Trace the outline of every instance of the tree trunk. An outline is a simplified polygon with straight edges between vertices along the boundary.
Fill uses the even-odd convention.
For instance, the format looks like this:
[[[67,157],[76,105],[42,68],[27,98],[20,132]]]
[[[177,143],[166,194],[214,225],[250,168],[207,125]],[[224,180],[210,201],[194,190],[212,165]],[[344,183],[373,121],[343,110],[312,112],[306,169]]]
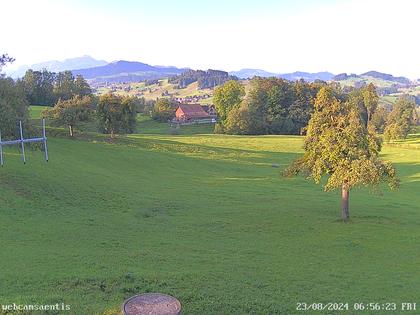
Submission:
[[[343,222],[347,222],[349,219],[349,187],[345,184],[343,184],[342,189],[342,218]]]
[[[111,139],[114,139],[115,138],[115,134],[113,129],[111,129]]]
[[[73,126],[71,125],[69,125],[69,129],[70,135],[72,138],[74,134],[73,130]]]

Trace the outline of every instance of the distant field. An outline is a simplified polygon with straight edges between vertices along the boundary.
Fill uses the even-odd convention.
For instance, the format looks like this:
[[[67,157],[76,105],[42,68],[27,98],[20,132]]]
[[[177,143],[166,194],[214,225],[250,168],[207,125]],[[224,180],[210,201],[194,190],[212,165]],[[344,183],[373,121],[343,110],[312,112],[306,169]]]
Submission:
[[[37,119],[41,118],[41,112],[45,109],[49,107],[45,106],[41,106],[33,105],[29,107],[29,114],[31,119]]]
[[[110,142],[105,135],[90,134],[83,140],[49,137],[50,163],[45,162],[40,151],[28,151],[28,164],[22,165],[16,149],[6,149],[5,168],[0,169],[0,243],[0,303],[37,304],[68,303],[72,308],[70,314],[120,314],[120,304],[128,297],[141,292],[162,292],[177,296],[183,305],[183,314],[296,314],[296,303],[301,302],[394,302],[417,301],[420,288],[419,250],[420,234],[420,156],[418,146],[420,135],[412,135],[408,141],[384,146],[382,157],[395,163],[402,183],[399,191],[376,195],[363,188],[351,191],[351,224],[342,224],[339,220],[339,192],[324,193],[321,187],[300,178],[286,179],[279,174],[302,150],[302,136],[235,136],[203,134],[206,130],[190,130],[188,135],[167,135],[166,124],[159,124],[140,116],[139,133]]]
[[[176,98],[185,98],[189,96],[197,96],[210,95],[210,97],[200,99],[198,102],[203,105],[213,104],[213,97],[214,89],[198,89],[198,83],[196,82],[192,83],[185,88],[181,89],[177,89],[175,85],[168,82],[168,78],[163,80],[159,80],[159,84],[153,84],[146,87],[144,82],[121,84],[117,84],[115,92],[117,94],[143,97],[147,100],[155,100],[158,98],[167,98],[171,97]],[[100,88],[96,93],[101,94],[111,91],[111,88]],[[242,82],[247,90],[249,87],[249,81],[243,80]],[[129,85],[131,89],[128,91],[125,90]],[[166,91],[170,95],[163,96]]]
[[[178,128],[172,127],[167,123],[160,123],[153,120],[149,116],[139,114],[137,118],[137,134],[154,134],[177,135],[206,134],[212,134],[214,130],[214,124],[202,124],[181,126]]]
[[[368,76],[364,76],[362,77],[356,78],[352,77],[345,80],[339,81],[340,85],[345,86],[355,86],[356,83],[361,82],[366,82],[366,84],[373,83],[375,86],[380,87],[390,87],[396,83],[392,81],[390,81],[384,80]]]
[[[122,84],[116,85],[122,89],[118,89],[114,92],[117,94],[124,95],[141,96],[148,100],[156,100],[157,98],[168,97],[184,98],[188,96],[209,95],[213,96],[213,89],[198,89],[198,83],[194,82],[183,89],[176,89],[176,85],[169,83],[167,78],[163,80],[159,80],[160,84],[154,84],[147,86],[145,86],[144,82],[126,84]],[[212,97],[208,98],[202,99],[200,101],[201,104],[212,104]],[[108,88],[102,88],[98,90],[98,94],[102,94],[111,90]],[[132,87],[130,91],[124,91],[128,86]],[[166,92],[171,95],[168,96],[161,95]]]

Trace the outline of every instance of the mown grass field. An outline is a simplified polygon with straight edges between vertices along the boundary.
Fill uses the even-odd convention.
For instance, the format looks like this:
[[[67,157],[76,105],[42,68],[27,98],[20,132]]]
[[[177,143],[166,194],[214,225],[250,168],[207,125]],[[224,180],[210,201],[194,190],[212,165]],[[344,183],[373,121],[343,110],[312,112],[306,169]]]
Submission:
[[[167,135],[165,129],[145,120],[139,126],[139,133],[110,142],[105,137],[93,135],[82,139],[49,138],[50,163],[46,163],[39,151],[29,151],[27,165],[21,165],[17,150],[6,150],[6,165],[0,172],[0,241],[0,303],[66,303],[72,305],[69,314],[119,314],[120,306],[124,299],[137,293],[158,291],[176,296],[182,302],[184,314],[335,314],[330,313],[296,312],[296,303],[331,302],[418,302],[420,287],[420,163],[419,136],[412,136],[408,142],[385,146],[381,156],[394,162],[402,182],[400,191],[376,195],[364,190],[352,190],[350,205],[352,223],[342,224],[339,220],[339,192],[324,193],[320,187],[301,178],[283,178],[279,172],[301,151],[302,137],[272,136],[248,137],[205,134],[193,129],[184,135]],[[380,314],[366,311],[362,314]]]

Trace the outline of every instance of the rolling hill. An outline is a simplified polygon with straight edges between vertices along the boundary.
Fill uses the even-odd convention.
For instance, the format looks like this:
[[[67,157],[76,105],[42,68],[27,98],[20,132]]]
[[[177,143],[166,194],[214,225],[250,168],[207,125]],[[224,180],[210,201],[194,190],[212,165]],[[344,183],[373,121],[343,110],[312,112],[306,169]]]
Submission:
[[[296,72],[280,74],[280,73],[269,72],[264,70],[258,69],[242,69],[238,71],[229,72],[230,75],[236,76],[241,79],[246,79],[251,78],[256,76],[263,77],[278,77],[293,81],[303,79],[310,82],[312,81],[319,80],[327,81],[331,80],[334,76],[331,72],[321,72],[313,73],[297,71]]]
[[[414,135],[404,142],[384,145],[382,157],[393,162],[401,179],[401,190],[378,195],[365,188],[352,190],[351,204],[352,222],[345,225],[336,220],[339,213],[339,192],[322,193],[322,188],[301,177],[287,178],[279,174],[302,150],[303,136],[238,136],[203,134],[201,126],[188,126],[192,134],[170,135],[168,124],[142,119],[135,135],[117,137],[112,143],[105,136],[92,132],[75,139],[60,136],[59,129],[48,126],[50,162],[46,163],[41,152],[28,149],[28,164],[23,166],[15,149],[7,148],[5,154],[6,166],[1,169],[0,210],[1,216],[0,293],[3,303],[30,304],[46,304],[65,303],[71,305],[70,314],[95,314],[120,315],[123,301],[133,295],[143,292],[164,292],[175,296],[182,302],[183,314],[296,314],[296,301],[344,301],[352,306],[363,298],[368,301],[416,301],[420,287],[419,250],[420,228],[419,198],[420,180],[419,136]],[[322,314],[308,311],[300,314]],[[273,163],[279,164],[280,168],[272,168]],[[357,314],[375,314],[368,311]]]
[[[180,69],[175,67],[153,66],[139,62],[119,60],[102,66],[84,69],[78,69],[72,71],[74,75],[81,75],[92,83],[115,82],[136,82],[155,79],[160,79],[180,74],[187,69]]]
[[[390,74],[383,73],[376,71],[370,71],[359,75],[343,73],[336,75],[331,79],[338,82],[344,86],[355,86],[372,83],[381,88],[398,87],[410,85],[411,81],[407,78],[403,77],[396,77]]]

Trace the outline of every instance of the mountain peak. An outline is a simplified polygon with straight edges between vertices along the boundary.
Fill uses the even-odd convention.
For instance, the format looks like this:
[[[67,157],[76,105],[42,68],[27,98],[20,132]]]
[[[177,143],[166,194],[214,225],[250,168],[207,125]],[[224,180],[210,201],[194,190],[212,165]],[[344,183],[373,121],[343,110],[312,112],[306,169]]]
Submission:
[[[25,72],[30,69],[38,71],[45,69],[52,72],[59,72],[67,70],[73,70],[83,68],[90,68],[107,64],[107,62],[103,60],[97,60],[87,54],[82,56],[73,58],[69,58],[61,61],[53,60],[35,64],[22,66],[13,71],[11,71],[7,74],[14,78],[18,78],[24,76]]]

